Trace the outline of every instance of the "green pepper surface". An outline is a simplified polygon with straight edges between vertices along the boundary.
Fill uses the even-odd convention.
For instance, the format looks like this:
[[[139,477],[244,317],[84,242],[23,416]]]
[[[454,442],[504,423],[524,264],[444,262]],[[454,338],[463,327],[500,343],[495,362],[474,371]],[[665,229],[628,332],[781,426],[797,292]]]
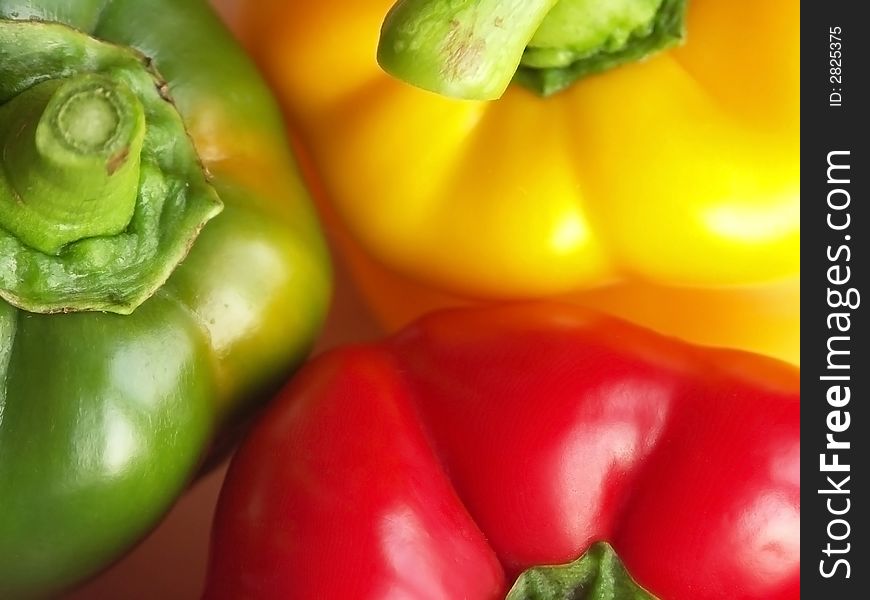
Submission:
[[[197,0],[0,0],[0,598],[50,595],[95,573],[119,556],[151,529],[186,485],[219,435],[277,386],[303,360],[323,320],[331,279],[327,252],[283,133],[283,125],[264,84],[204,2]]]

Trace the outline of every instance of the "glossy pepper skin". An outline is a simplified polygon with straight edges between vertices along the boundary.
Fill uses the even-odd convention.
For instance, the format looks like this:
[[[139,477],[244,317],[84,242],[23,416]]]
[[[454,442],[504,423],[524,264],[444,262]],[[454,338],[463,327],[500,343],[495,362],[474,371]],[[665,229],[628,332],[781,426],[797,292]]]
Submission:
[[[673,600],[740,599],[795,600],[799,597],[799,382],[796,368],[753,354],[696,347],[571,305],[525,304],[432,313],[382,343],[333,351],[308,364],[254,428],[231,465],[216,514],[206,598],[480,599],[502,598],[518,573],[534,565],[563,564],[580,556],[593,541],[610,541],[637,582],[658,598]]]
[[[393,0],[325,0],[318,2],[218,0],[227,18],[269,78],[310,158],[309,175],[336,246],[377,315],[391,327],[400,326],[434,306],[493,299],[562,296],[700,343],[741,347],[798,362],[799,183],[799,8],[793,1],[697,0],[689,2],[685,44],[639,63],[626,65],[583,80],[545,100],[515,84],[496,102],[450,100],[403,84],[384,73],[375,62],[380,28]],[[724,310],[720,319],[711,319],[702,306],[711,302]]]
[[[133,49],[147,57],[165,80],[168,91],[223,206],[223,212],[205,225],[186,258],[162,286],[129,315],[85,311],[68,314],[37,314],[0,304],[0,597],[11,598],[49,595],[90,575],[117,558],[152,527],[186,485],[218,432],[272,391],[303,360],[322,322],[330,288],[330,265],[317,223],[285,140],[278,110],[255,70],[205,3],[197,0],[104,1],[0,0],[0,18],[62,23],[101,40]],[[32,56],[11,56],[13,60],[30,60]]]

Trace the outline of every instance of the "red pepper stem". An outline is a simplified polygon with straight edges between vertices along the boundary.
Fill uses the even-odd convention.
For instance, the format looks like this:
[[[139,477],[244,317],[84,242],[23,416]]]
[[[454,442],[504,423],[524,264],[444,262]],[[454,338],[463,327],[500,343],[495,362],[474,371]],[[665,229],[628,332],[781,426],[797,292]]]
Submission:
[[[607,542],[599,542],[592,545],[588,551],[578,559],[568,564],[556,566],[535,567],[524,571],[506,596],[506,600],[560,600],[566,598],[577,600],[657,600],[654,596],[644,589],[633,580],[612,547]]]

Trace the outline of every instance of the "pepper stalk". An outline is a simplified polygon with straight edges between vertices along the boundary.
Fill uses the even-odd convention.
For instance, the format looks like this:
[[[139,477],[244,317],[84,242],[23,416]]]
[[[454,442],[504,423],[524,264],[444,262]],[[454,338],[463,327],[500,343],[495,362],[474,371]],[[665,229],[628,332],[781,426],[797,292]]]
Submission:
[[[66,244],[88,237],[116,235],[125,229],[133,215],[138,187],[140,158],[145,128],[144,110],[141,103],[125,84],[94,74],[83,74],[64,80],[49,80],[36,85],[16,97],[0,110],[7,123],[1,144],[5,151],[4,165],[8,187],[16,202],[0,202],[0,224],[27,245],[46,254],[57,255]]]
[[[185,257],[205,223],[220,212],[223,205],[208,180],[179,114],[168,98],[166,87],[147,59],[135,50],[104,42],[59,23],[0,19],[0,298],[21,309],[38,313],[101,311],[129,314],[155,293]]]
[[[384,70],[410,84],[447,96],[465,99],[490,100],[499,98],[514,80],[545,97],[562,90],[579,79],[629,62],[638,61],[683,41],[686,0],[617,0],[610,2],[595,0],[398,0],[385,19],[378,49],[378,61]]]
[[[521,573],[507,595],[505,600],[656,600],[654,596],[634,581],[611,545],[606,542],[597,542],[590,547],[588,551],[575,561],[562,565],[534,567]]]

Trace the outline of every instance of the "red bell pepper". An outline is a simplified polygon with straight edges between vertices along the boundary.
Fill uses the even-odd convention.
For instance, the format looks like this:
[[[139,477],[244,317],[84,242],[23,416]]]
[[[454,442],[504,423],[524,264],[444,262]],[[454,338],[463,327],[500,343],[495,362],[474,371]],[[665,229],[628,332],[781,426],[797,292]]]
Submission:
[[[264,416],[234,459],[218,506],[206,598],[473,600],[503,598],[522,572],[537,565],[557,565],[577,559],[598,540],[611,543],[636,582],[650,594],[665,600],[799,599],[799,382],[795,368],[750,354],[690,346],[619,321],[560,305],[535,304],[497,308],[461,310],[430,315],[381,344],[335,350],[308,365]],[[593,546],[590,575],[571,577],[586,567],[529,573],[518,586],[557,581],[550,591],[515,590],[508,598],[650,598],[644,591],[614,592],[611,585],[627,585],[606,546]]]

